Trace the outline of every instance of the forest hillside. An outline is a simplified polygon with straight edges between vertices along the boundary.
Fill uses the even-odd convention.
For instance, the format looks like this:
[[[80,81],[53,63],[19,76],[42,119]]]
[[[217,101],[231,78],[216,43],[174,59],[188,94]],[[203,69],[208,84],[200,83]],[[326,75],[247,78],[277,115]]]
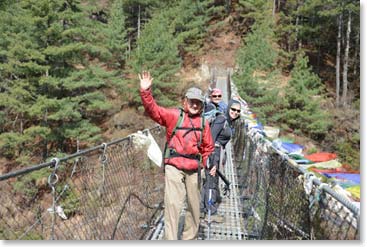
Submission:
[[[360,7],[357,1],[339,1],[297,0],[277,1],[255,0],[207,0],[201,1],[179,0],[136,0],[132,1],[120,0],[102,1],[26,0],[16,1],[4,0],[0,4],[0,173],[40,162],[106,141],[123,137],[138,130],[151,127],[154,123],[146,117],[139,98],[137,73],[143,70],[149,70],[155,79],[153,92],[159,104],[167,106],[179,106],[181,97],[187,87],[197,85],[205,89],[209,82],[209,69],[213,67],[233,68],[233,80],[238,88],[241,97],[247,102],[262,124],[279,128],[281,135],[305,146],[307,154],[321,151],[337,153],[341,162],[359,170],[360,164]]]

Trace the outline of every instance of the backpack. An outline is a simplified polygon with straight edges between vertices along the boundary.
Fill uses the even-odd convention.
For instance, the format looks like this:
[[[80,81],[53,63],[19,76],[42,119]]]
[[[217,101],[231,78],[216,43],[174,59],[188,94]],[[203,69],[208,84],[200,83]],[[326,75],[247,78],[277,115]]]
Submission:
[[[201,145],[203,135],[203,131],[205,126],[205,119],[202,115],[201,120],[201,126],[200,128],[186,127],[182,127],[182,123],[184,122],[184,112],[182,108],[179,108],[180,112],[180,115],[174,128],[171,135],[165,144],[165,146],[163,154],[164,158],[168,158],[173,156],[179,156],[191,159],[198,159],[200,163],[201,159],[201,155],[200,154],[196,155],[189,155],[177,153],[176,151],[174,154],[172,150],[168,148],[168,144],[169,144],[172,138],[176,133],[177,130],[181,129],[187,130],[186,134],[185,135],[191,131],[201,130],[200,136],[200,140],[198,144],[198,147],[202,146]]]
[[[203,133],[205,125],[205,120],[204,116],[201,116],[201,124],[200,128],[186,127],[182,127],[182,123],[184,122],[184,112],[182,108],[179,108],[180,112],[180,115],[174,129],[173,130],[171,135],[165,144],[162,161],[164,162],[164,159],[167,158],[181,156],[189,159],[193,159],[197,160],[198,164],[198,185],[200,190],[201,188],[201,168],[200,164],[202,160],[201,154],[200,153],[196,155],[190,155],[178,153],[175,150],[168,148],[168,145],[178,129],[186,129],[187,131],[185,135],[191,131],[199,130],[201,131],[200,136],[200,140],[198,144],[198,147],[200,147],[202,142]]]
[[[219,110],[215,109],[213,109],[203,114],[204,117],[209,123],[210,128],[212,128],[213,124],[215,121],[219,116],[223,116],[224,119],[226,119],[224,113]],[[227,142],[228,142],[231,136],[231,132],[233,132],[229,129],[231,129],[227,121],[225,120],[223,121],[225,121],[223,126],[221,130],[213,141],[215,142],[218,140],[216,140],[219,134],[221,134],[229,137]],[[222,143],[222,144],[226,145],[223,143]]]
[[[223,114],[222,112],[216,109],[214,109],[207,112],[204,112],[203,116],[208,122],[210,127],[211,127],[214,121],[218,115]]]
[[[226,103],[222,101],[220,101],[218,105],[218,110],[219,110],[223,113],[225,113],[226,112],[228,107]]]

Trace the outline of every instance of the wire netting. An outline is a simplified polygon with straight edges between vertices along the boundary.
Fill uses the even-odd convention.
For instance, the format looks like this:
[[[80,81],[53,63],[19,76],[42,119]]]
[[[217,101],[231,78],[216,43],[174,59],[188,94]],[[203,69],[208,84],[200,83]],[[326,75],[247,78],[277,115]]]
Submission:
[[[145,147],[134,145],[133,136],[112,142],[79,154],[72,155],[72,158],[56,159],[48,166],[0,181],[1,194],[0,201],[0,239],[40,240],[44,239],[87,240],[116,239],[130,240],[143,239],[155,227],[153,222],[156,215],[162,209],[164,188],[163,170],[151,162],[147,157]],[[165,133],[158,126],[149,131],[162,148]]]
[[[306,174],[287,158],[287,155],[283,154],[272,147],[270,142],[256,131],[252,131],[247,128],[245,121],[237,122],[236,129],[237,134],[233,140],[233,146],[235,153],[234,158],[237,164],[238,178],[241,190],[241,197],[245,221],[245,228],[248,234],[247,239],[279,239],[283,240],[312,239],[352,240],[359,239],[359,209],[350,204],[347,199],[337,193],[328,185],[322,183],[316,179],[307,179],[310,174]],[[306,184],[310,186],[311,191],[307,192]]]

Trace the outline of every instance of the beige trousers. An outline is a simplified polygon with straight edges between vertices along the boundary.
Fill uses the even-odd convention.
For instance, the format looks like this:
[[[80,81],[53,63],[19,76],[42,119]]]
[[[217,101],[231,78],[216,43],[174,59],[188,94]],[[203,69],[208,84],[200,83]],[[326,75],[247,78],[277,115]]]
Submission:
[[[182,235],[182,240],[197,240],[200,220],[200,191],[198,185],[197,171],[182,171],[171,165],[165,165],[165,207],[164,215],[165,221],[165,233],[164,240],[178,240],[178,229],[180,214],[187,196],[187,206],[184,227]]]

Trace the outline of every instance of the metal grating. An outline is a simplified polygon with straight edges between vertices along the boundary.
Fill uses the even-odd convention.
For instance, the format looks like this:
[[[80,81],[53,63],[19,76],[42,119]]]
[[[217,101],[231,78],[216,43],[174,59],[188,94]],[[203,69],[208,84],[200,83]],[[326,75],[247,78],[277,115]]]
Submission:
[[[221,204],[219,205],[218,212],[219,215],[223,216],[223,222],[221,223],[212,222],[210,229],[210,234],[208,234],[208,223],[202,218],[199,231],[199,239],[206,240],[243,240],[245,237],[244,225],[243,220],[243,213],[241,209],[241,205],[240,200],[238,195],[239,193],[237,183],[237,177],[236,170],[232,161],[232,150],[230,142],[226,147],[227,156],[226,163],[223,170],[225,175],[231,184],[231,189],[229,195],[223,198]],[[222,180],[219,181],[220,187],[225,186]]]

